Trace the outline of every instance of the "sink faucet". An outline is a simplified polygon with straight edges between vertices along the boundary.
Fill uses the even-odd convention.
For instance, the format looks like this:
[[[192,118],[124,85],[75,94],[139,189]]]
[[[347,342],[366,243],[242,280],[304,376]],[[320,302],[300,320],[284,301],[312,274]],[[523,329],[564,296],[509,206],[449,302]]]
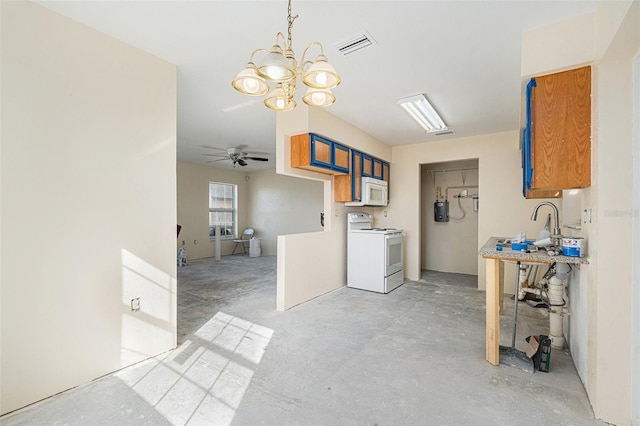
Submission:
[[[558,209],[556,205],[550,202],[545,201],[540,203],[535,207],[530,220],[535,221],[537,218],[537,214],[540,207],[544,205],[550,206],[554,212],[554,225],[553,234],[551,235],[551,239],[552,245],[557,246],[562,246],[562,237],[559,222],[559,216]]]

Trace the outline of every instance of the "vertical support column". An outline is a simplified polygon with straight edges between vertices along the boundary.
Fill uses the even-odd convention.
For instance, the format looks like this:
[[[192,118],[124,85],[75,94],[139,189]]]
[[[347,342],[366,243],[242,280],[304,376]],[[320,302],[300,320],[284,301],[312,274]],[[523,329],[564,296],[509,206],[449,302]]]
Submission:
[[[492,365],[499,365],[499,314],[501,306],[504,267],[502,262],[497,259],[486,259],[486,358]]]
[[[215,230],[215,258],[217,261],[221,260],[221,234],[220,236],[221,229],[219,224],[217,224]]]

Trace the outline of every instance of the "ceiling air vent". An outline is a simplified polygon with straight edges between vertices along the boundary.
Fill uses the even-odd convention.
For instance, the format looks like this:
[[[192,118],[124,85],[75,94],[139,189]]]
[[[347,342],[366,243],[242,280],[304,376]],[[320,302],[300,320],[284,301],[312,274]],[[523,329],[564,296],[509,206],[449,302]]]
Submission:
[[[452,130],[447,130],[445,131],[434,133],[435,136],[440,136],[452,134],[455,132]]]
[[[345,56],[360,50],[377,45],[376,41],[369,35],[367,31],[362,31],[355,35],[354,35],[339,43],[335,44],[336,49]]]

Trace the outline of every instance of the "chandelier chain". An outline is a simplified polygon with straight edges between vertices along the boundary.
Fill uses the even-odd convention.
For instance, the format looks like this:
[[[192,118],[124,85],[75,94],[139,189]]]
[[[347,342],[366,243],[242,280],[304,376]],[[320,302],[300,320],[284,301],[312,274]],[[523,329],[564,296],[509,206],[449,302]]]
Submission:
[[[298,15],[292,16],[292,13],[291,0],[289,0],[288,5],[288,19],[287,17],[288,25],[288,46],[285,47],[288,49],[292,49],[292,29],[294,21],[294,20],[298,18]]]

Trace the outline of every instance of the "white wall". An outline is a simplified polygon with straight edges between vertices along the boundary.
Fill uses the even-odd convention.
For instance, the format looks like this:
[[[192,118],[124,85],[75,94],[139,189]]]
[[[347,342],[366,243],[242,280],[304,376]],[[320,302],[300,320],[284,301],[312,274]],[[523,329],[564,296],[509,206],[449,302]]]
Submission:
[[[319,181],[323,183],[323,208],[325,215],[325,226],[322,232],[278,236],[278,246],[277,309],[284,310],[342,286],[346,285],[346,212],[355,208],[346,209],[343,203],[333,203],[332,176],[290,167],[290,136],[307,132],[315,132],[387,161],[391,161],[391,148],[322,109],[310,108],[301,103],[293,111],[277,113],[276,132],[276,173],[290,176],[296,176]],[[374,213],[376,219],[384,227],[384,222],[380,217],[384,209],[358,209]],[[391,180],[394,180],[394,167],[391,166]]]
[[[257,237],[261,238],[262,255],[268,255],[273,256],[277,254],[277,236],[282,235],[307,232],[319,232],[323,230],[320,224],[320,213],[324,211],[323,204],[323,187],[322,182],[279,175],[277,175],[274,169],[250,173],[247,220],[248,226],[255,228]]]
[[[176,108],[176,67],[30,2],[2,2],[1,193],[2,258],[1,263],[1,414],[91,380],[136,361],[169,350],[176,345],[175,248],[176,204],[175,196]],[[141,311],[131,313],[130,298],[141,297]]]
[[[460,162],[433,163],[422,166],[421,175],[421,227],[422,269],[477,275],[478,271],[478,213],[473,211],[472,194],[478,194],[478,160]],[[436,190],[439,186],[441,190],[440,196],[448,197],[450,212],[450,220],[446,222],[435,222],[434,217],[434,203],[436,199]],[[468,196],[460,199],[455,197],[460,192],[462,185],[468,190]],[[446,195],[447,187],[452,187]]]
[[[177,219],[182,228],[176,243],[178,249],[184,247],[187,251],[188,259],[197,259],[215,257],[215,241],[209,238],[209,182],[214,182],[234,184],[238,186],[238,234],[245,228],[250,226],[247,221],[247,214],[249,194],[249,174],[239,170],[231,170],[190,163],[177,162]],[[221,255],[227,255],[232,253],[234,248],[233,238],[221,241]]]

